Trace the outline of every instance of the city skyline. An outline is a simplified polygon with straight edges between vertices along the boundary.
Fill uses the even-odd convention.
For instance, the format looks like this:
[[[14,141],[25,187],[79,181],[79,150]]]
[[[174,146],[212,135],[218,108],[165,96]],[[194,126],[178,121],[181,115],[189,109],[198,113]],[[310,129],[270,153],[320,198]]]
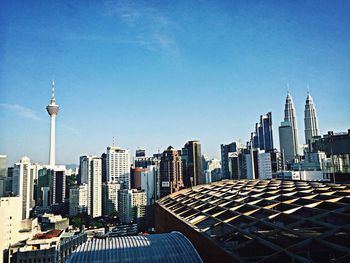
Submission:
[[[56,84],[56,97],[62,109],[56,120],[56,146],[57,164],[79,163],[79,156],[89,154],[98,155],[104,152],[116,137],[116,145],[129,150],[133,156],[138,147],[146,149],[148,155],[164,150],[170,145],[179,148],[188,140],[201,140],[203,154],[213,157],[220,158],[220,144],[248,140],[257,116],[264,112],[272,111],[275,148],[279,149],[278,140],[278,127],[282,119],[288,82],[297,113],[298,138],[304,138],[303,112],[309,83],[317,112],[319,128],[323,136],[328,130],[346,131],[350,123],[348,102],[350,78],[348,74],[350,51],[346,44],[350,41],[350,33],[347,27],[350,21],[346,14],[350,7],[347,3],[337,6],[322,1],[318,6],[313,1],[294,11],[296,4],[286,3],[276,6],[272,4],[224,3],[219,5],[206,3],[190,17],[191,4],[180,3],[175,6],[168,4],[133,3],[122,1],[109,1],[101,5],[92,3],[84,7],[57,3],[50,14],[45,14],[44,10],[49,8],[50,4],[37,5],[17,20],[13,20],[16,8],[26,8],[26,3],[6,3],[2,14],[4,25],[1,33],[6,40],[1,49],[4,55],[0,62],[0,66],[3,73],[0,78],[0,116],[2,120],[0,135],[1,154],[7,154],[9,167],[25,155],[35,162],[48,163],[49,133],[50,126],[45,107],[50,95],[50,83],[53,78]],[[205,15],[209,15],[202,27],[200,19]],[[41,25],[40,21],[49,17],[48,25]],[[245,8],[251,8],[249,16],[245,18]],[[68,25],[74,22],[78,24],[69,29]],[[100,18],[94,26],[92,18]],[[197,32],[199,36],[191,36],[191,32]],[[219,28],[219,32],[206,33]],[[37,45],[42,47],[42,52],[37,50]],[[260,41],[261,47],[257,47],[256,41]],[[301,15],[295,17],[293,11]]]

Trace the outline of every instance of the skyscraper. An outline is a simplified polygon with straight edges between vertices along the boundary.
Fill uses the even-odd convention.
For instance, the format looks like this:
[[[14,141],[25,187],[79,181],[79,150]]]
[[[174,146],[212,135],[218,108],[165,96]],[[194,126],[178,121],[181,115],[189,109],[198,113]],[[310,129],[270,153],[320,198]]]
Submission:
[[[88,208],[87,213],[93,217],[98,217],[102,215],[102,158],[94,156],[81,156],[80,159],[80,184],[87,184],[87,188]]]
[[[103,215],[110,215],[114,213],[116,211],[118,211],[118,192],[121,188],[121,186],[119,183],[110,181],[112,182],[107,182],[103,183],[102,188],[102,193],[103,199],[102,197],[103,203]]]
[[[286,100],[285,105],[285,109],[284,113],[285,113],[284,121],[289,121],[290,124],[292,128],[292,136],[294,151],[297,156],[299,153],[299,148],[298,133],[297,122],[296,113],[293,101],[289,91],[288,91]]]
[[[283,121],[285,122],[281,122],[281,124],[279,127],[280,150],[283,156],[284,160],[283,160],[285,164],[291,163],[294,159],[296,155],[294,144],[293,135],[293,129],[291,123],[288,121]]]
[[[186,166],[184,170],[186,172],[183,175],[185,186],[189,187],[194,186],[201,184],[203,180],[202,171],[201,147],[201,145],[200,141],[194,140],[195,141],[190,141],[185,144],[184,148],[186,149],[187,159]]]
[[[272,114],[273,113],[269,112],[265,115],[261,115],[260,117],[259,130],[259,142],[262,142],[260,149],[267,151],[269,151],[273,150],[274,146],[273,143],[273,139],[272,120]]]
[[[169,146],[163,153],[160,163],[160,196],[163,197],[169,194],[177,191],[181,189],[184,185],[183,181],[181,157],[178,151],[171,146]]]
[[[309,147],[310,150],[310,145],[312,141],[312,137],[320,135],[319,134],[318,124],[317,120],[316,111],[313,101],[313,100],[309,92],[308,92],[306,100],[304,115],[305,133],[305,142]]]
[[[123,189],[129,189],[130,187],[130,158],[129,151],[118,147],[113,146],[109,146],[108,148],[107,146],[106,168],[107,172],[107,181],[110,182],[117,182],[121,184]]]
[[[88,207],[88,193],[87,195],[88,189],[88,187],[85,183],[84,185],[76,186],[72,186],[74,187],[70,188],[70,192],[69,197],[70,195],[69,202],[69,214],[70,216],[74,216],[81,213],[87,213]]]
[[[48,113],[50,116],[50,146],[49,165],[51,166],[55,166],[55,119],[57,114],[59,110],[59,106],[56,103],[54,93],[54,81],[52,81],[52,93],[50,102],[46,108]]]
[[[50,169],[51,177],[51,184],[52,188],[51,193],[51,204],[53,205],[60,206],[64,204],[66,196],[66,192],[65,190],[66,186],[66,182],[65,169],[56,168],[51,170]]]
[[[5,177],[6,175],[6,162],[7,156],[5,155],[0,155],[0,176],[1,176]]]
[[[0,197],[4,196],[6,192],[6,187],[7,181],[6,174],[7,176],[6,169],[6,160],[7,156],[5,155],[0,155]]]
[[[125,189],[118,192],[118,209],[121,223],[125,224],[136,223],[140,226],[145,224],[146,208],[147,203],[146,192],[134,189],[129,190]]]
[[[13,175],[13,191],[15,195],[19,195],[22,201],[22,205],[20,209],[22,208],[22,219],[26,219],[30,217],[30,212],[33,207],[33,201],[34,185],[33,172],[31,166],[30,159],[27,157],[23,157],[19,163],[14,164]]]
[[[234,143],[226,144],[221,144],[221,156],[222,174],[222,178],[225,179],[232,179],[232,175],[230,174],[229,167],[229,153],[237,152],[238,147],[239,149],[239,144],[236,142],[232,142]]]
[[[252,148],[254,149],[258,149],[262,150],[269,151],[273,150],[273,140],[272,119],[272,114],[273,113],[269,112],[265,115],[260,115],[260,118],[259,122],[255,124],[255,131],[251,133],[251,140],[250,138]]]

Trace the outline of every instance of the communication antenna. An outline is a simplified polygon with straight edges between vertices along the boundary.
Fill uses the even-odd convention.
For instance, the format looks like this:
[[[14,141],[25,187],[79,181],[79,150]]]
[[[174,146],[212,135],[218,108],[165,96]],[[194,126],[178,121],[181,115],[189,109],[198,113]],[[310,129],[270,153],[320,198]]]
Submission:
[[[114,148],[115,144],[115,137],[113,136],[112,145]]]

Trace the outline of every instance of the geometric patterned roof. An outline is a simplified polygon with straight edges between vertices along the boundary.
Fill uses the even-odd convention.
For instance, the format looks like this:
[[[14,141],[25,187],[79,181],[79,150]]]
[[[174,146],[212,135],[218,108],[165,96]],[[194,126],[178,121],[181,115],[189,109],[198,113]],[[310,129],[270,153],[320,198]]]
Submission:
[[[109,237],[110,238],[94,238],[80,245],[68,258],[67,263],[73,263],[98,262],[102,263],[109,262],[131,262],[129,263],[140,262],[160,263],[167,262],[178,262],[203,263],[200,257],[190,241],[185,236],[178,232],[172,232],[170,233],[139,236]]]
[[[218,182],[186,189],[168,196],[160,200],[158,204],[216,243],[230,253],[235,260],[245,262],[350,262],[350,186],[317,182],[274,180],[226,180]]]

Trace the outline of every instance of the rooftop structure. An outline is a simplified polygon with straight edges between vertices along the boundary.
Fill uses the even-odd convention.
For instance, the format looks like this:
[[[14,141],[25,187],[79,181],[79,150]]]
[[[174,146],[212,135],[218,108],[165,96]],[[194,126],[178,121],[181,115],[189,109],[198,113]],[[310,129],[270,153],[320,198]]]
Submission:
[[[200,257],[190,242],[185,236],[178,232],[172,232],[172,233],[149,235],[145,236],[137,236],[117,237],[101,239],[93,239],[88,241],[77,248],[68,259],[67,263],[90,262],[159,262],[179,262],[198,263],[202,262]]]
[[[9,254],[12,255],[11,262],[15,263],[32,262],[65,262],[65,258],[81,244],[86,241],[87,237],[86,232],[64,232],[63,230],[56,229],[45,232],[37,233],[32,237],[24,241],[11,245]]]
[[[350,186],[346,185],[301,181],[259,180],[227,180],[180,191],[163,198],[157,203],[156,212],[156,232],[180,231],[189,238],[205,262],[217,262],[218,257],[223,262],[318,262],[345,261],[350,258]]]

